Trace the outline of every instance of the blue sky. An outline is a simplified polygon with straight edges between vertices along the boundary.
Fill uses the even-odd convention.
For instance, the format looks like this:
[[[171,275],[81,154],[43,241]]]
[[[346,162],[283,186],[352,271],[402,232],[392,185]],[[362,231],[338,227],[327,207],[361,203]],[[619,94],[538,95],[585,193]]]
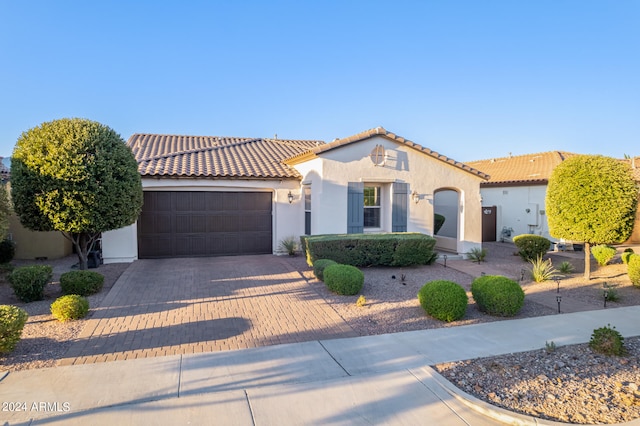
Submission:
[[[8,157],[21,133],[43,122],[65,117],[84,117],[106,124],[126,138],[135,132],[204,135],[330,140],[380,126],[459,161],[465,161],[553,150],[615,156],[640,155],[640,1],[539,0],[533,1],[218,1],[0,1],[0,155]]]

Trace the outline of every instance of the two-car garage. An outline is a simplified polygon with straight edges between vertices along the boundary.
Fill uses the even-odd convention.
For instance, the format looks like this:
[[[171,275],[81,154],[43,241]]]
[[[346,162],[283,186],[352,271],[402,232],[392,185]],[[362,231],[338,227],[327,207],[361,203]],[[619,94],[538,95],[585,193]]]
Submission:
[[[143,209],[137,224],[138,240],[138,258],[148,258],[181,257],[262,254],[272,253],[272,191],[260,192],[156,191],[145,191]]]

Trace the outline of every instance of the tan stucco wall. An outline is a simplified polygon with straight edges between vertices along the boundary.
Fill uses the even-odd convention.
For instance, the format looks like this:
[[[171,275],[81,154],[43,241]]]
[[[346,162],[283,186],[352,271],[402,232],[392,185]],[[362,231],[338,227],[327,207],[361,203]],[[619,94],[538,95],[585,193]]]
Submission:
[[[29,230],[21,225],[17,216],[12,214],[9,219],[9,233],[16,245],[16,250],[15,259],[33,259],[37,258],[58,259],[72,254],[72,244],[59,232],[37,232]]]

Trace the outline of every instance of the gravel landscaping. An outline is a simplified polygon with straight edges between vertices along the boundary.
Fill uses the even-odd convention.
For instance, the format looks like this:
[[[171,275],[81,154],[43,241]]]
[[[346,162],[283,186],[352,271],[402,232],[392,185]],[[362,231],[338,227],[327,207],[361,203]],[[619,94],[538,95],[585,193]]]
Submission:
[[[542,348],[536,351],[434,366],[437,370],[458,387],[490,403],[510,410],[543,418],[581,424],[625,422],[640,417],[640,370],[640,339],[635,337],[624,340],[629,353],[626,357],[608,357],[593,353],[586,344],[561,347],[549,353]],[[509,320],[483,314],[476,308],[469,291],[473,277],[441,264],[402,268],[363,268],[365,283],[361,292],[367,300],[364,306],[356,306],[357,296],[338,296],[328,291],[323,283],[315,279],[301,256],[286,258],[308,281],[311,286],[360,336],[463,325],[484,322]],[[6,280],[0,280],[0,304],[13,304],[25,308],[30,316],[21,341],[13,352],[0,358],[0,370],[20,370],[55,366],[84,326],[86,320],[63,323],[54,320],[49,311],[50,304],[61,294],[58,279],[61,273],[71,269],[77,258],[70,257],[54,262],[44,262],[55,267],[53,282],[46,287],[45,300],[26,304],[18,302]],[[582,257],[577,253],[573,255],[549,254],[555,266],[566,259],[575,266],[575,272],[561,280],[561,293],[566,300],[572,299],[580,302],[586,309],[603,309],[602,291],[604,282],[615,287],[620,298],[618,302],[609,302],[607,308],[640,305],[640,288],[632,287],[626,275],[626,268],[616,257],[614,264],[601,268],[593,268],[592,280],[586,283],[582,276]],[[465,318],[451,323],[444,323],[426,316],[419,304],[416,295],[421,286],[434,279],[454,280],[468,291],[470,301]],[[558,314],[554,303],[537,303],[543,294],[555,302],[556,282],[534,283],[527,276],[521,283],[526,295],[524,307],[515,318]],[[511,244],[491,243],[486,245],[488,254],[484,265],[505,275],[519,280],[523,269],[528,270],[529,265],[513,254],[515,247]],[[102,292],[89,297],[91,309],[99,308],[101,302],[128,264],[101,265],[96,271],[106,276]],[[16,262],[15,266],[35,262]]]

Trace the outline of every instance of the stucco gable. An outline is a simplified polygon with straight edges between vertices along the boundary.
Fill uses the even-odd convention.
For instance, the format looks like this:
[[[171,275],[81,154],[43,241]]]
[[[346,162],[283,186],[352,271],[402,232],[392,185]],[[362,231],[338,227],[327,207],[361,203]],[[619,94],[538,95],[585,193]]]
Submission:
[[[386,130],[382,127],[378,127],[344,138],[335,140],[330,143],[314,147],[309,150],[292,157],[284,160],[284,163],[291,166],[303,163],[319,157],[324,153],[334,150],[362,141],[376,137],[381,137],[409,147],[425,155],[464,171],[485,180],[489,180],[489,175],[465,164],[457,161],[395,134]]]

